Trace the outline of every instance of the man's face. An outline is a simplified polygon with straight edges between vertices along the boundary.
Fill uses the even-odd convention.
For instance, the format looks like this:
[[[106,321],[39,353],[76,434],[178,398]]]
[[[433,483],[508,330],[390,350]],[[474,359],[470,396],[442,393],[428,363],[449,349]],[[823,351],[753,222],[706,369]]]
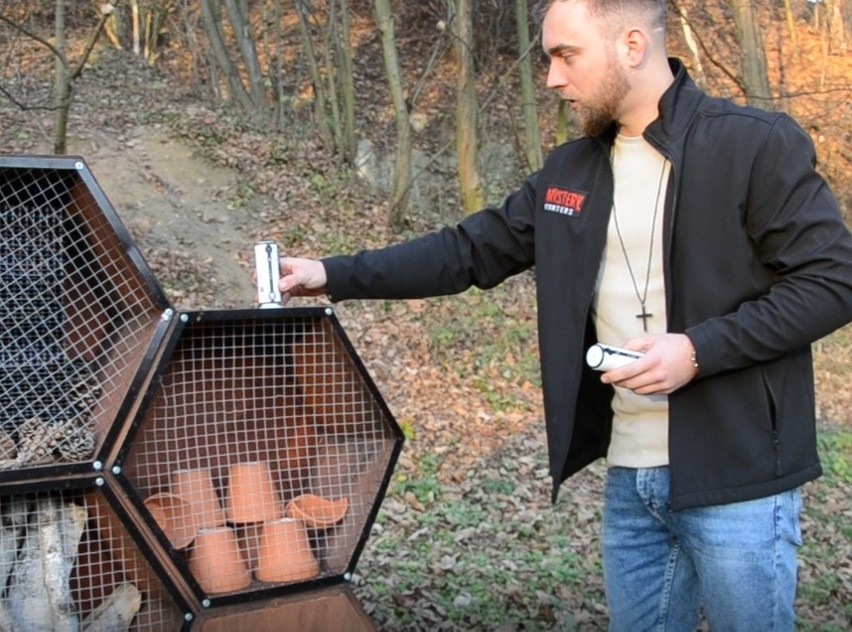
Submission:
[[[545,16],[542,27],[542,46],[550,61],[546,85],[566,100],[578,118],[582,132],[587,135],[596,136],[606,130],[613,121],[617,121],[622,111],[623,104],[630,87],[626,73],[618,62],[614,43],[610,41],[597,19],[588,15],[585,3],[580,0],[555,1]]]

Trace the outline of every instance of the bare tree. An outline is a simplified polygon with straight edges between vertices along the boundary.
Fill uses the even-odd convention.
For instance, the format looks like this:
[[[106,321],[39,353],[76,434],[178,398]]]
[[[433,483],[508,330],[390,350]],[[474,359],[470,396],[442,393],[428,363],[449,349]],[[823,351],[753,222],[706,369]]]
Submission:
[[[484,191],[478,165],[478,108],[476,92],[476,76],[473,51],[473,33],[471,7],[471,0],[453,0],[455,4],[455,13],[453,21],[457,67],[456,142],[457,148],[458,170],[463,206],[465,214],[471,214],[481,209],[484,204]]]
[[[542,166],[543,158],[538,120],[538,112],[530,52],[535,43],[531,43],[529,29],[529,7],[528,0],[516,0],[515,4],[516,12],[516,19],[520,56],[519,69],[521,84],[521,92],[524,127],[524,140],[525,154],[528,170],[537,171]]]
[[[328,116],[328,97],[326,91],[326,85],[323,79],[318,54],[315,48],[311,31],[311,18],[310,7],[307,0],[294,0],[298,16],[304,50],[310,72],[312,85],[314,92],[314,110],[315,124],[320,137],[326,146],[333,147],[334,143],[332,124]]]
[[[388,225],[394,230],[402,229],[405,221],[412,183],[412,146],[409,109],[405,99],[402,85],[400,64],[398,56],[393,17],[389,0],[374,0],[376,19],[381,36],[386,74],[395,115],[397,139],[394,174]]]
[[[694,68],[692,74],[699,86],[706,89],[706,78],[699,53],[699,48],[693,30],[689,21],[686,7],[682,6],[678,3],[673,1],[677,13],[679,18],[684,36],[684,40],[692,56]]]
[[[350,165],[354,161],[356,153],[356,123],[355,118],[356,96],[351,45],[351,30],[349,0],[340,0],[339,10],[340,30],[340,37],[336,39],[336,55],[339,60],[341,84],[341,97],[343,110],[341,118],[341,140],[339,149],[345,161]]]
[[[212,56],[216,64],[222,71],[226,78],[230,96],[238,103],[243,110],[251,114],[257,113],[256,104],[243,82],[239,69],[230,56],[222,29],[220,14],[220,0],[201,0],[202,18],[211,51]]]
[[[67,150],[67,129],[70,109],[73,96],[73,82],[80,77],[97,40],[104,29],[106,22],[114,8],[111,4],[102,5],[100,18],[88,42],[80,59],[75,65],[67,58],[66,49],[65,22],[66,7],[65,0],[55,0],[54,44],[0,13],[0,20],[48,49],[54,57],[55,65],[54,88],[54,154],[65,154]],[[26,108],[26,105],[16,101],[7,93],[8,97],[20,107]]]
[[[792,0],[784,0],[784,10],[785,18],[790,38],[792,52],[795,60],[798,60],[799,56],[799,51],[798,40],[795,23],[795,18],[792,5]]]
[[[742,71],[747,100],[752,105],[759,107],[766,107],[771,105],[772,97],[768,78],[766,54],[758,26],[758,19],[752,0],[728,0],[734,12],[734,17],[741,49]]]
[[[249,94],[252,102],[254,111],[261,117],[265,117],[268,109],[268,101],[264,86],[264,79],[250,23],[248,4],[247,0],[225,0],[225,5],[231,26],[245,71]]]

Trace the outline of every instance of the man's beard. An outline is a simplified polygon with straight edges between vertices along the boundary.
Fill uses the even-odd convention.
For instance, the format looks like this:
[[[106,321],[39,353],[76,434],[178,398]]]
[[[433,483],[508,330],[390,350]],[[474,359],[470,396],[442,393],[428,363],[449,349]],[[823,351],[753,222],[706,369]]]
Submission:
[[[582,133],[588,136],[595,137],[602,135],[617,119],[618,111],[629,89],[629,82],[625,73],[612,57],[609,62],[605,79],[590,103],[581,103],[577,112]]]

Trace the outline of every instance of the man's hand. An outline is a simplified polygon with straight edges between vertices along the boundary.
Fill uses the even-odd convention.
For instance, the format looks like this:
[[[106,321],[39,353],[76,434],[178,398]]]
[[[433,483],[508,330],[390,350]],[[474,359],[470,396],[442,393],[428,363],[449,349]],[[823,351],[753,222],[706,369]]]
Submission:
[[[601,378],[603,382],[631,390],[640,395],[670,394],[693,380],[699,372],[692,362],[693,345],[685,334],[658,334],[632,339],[622,346],[626,348],[644,353],[643,357],[623,367],[602,374]]]
[[[324,266],[320,260],[283,257],[279,259],[280,269],[280,278],[278,286],[282,294],[282,300],[285,304],[293,296],[303,297],[324,295],[327,291],[327,278]]]

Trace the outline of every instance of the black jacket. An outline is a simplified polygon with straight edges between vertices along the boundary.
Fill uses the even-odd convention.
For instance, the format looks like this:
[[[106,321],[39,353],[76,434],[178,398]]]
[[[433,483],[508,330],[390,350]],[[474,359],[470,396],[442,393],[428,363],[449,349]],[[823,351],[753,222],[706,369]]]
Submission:
[[[660,117],[646,129],[645,138],[672,162],[664,216],[664,258],[668,330],[689,335],[701,366],[698,378],[670,396],[669,446],[672,508],[719,504],[763,497],[803,484],[821,474],[816,448],[815,409],[810,343],[852,320],[852,240],[825,181],[814,171],[815,157],[810,139],[787,115],[740,107],[703,94],[674,59],[675,81],[660,101]],[[458,293],[474,285],[486,289],[534,265],[536,273],[541,364],[553,498],[564,479],[606,454],[610,434],[612,389],[583,364],[585,349],[596,340],[590,310],[612,205],[613,179],[609,158],[615,128],[604,138],[581,138],[554,149],[541,169],[497,207],[470,216],[457,225],[387,249],[324,259],[332,301],[350,298],[412,298]]]

